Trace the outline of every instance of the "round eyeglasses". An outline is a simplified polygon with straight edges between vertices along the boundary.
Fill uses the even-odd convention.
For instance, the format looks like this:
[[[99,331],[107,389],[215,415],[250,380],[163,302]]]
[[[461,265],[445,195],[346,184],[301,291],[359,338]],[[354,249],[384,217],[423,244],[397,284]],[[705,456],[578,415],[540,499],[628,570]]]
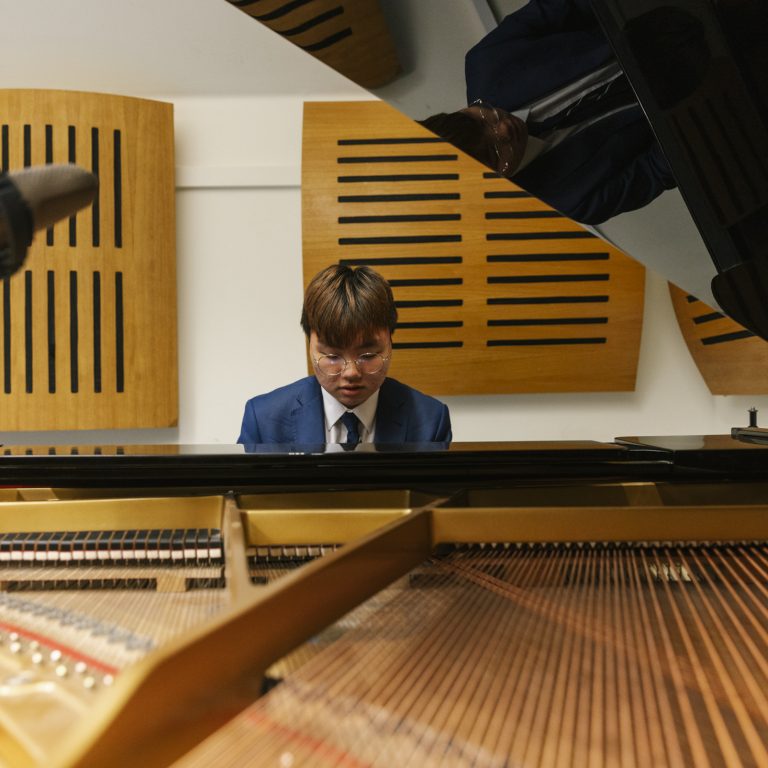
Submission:
[[[328,376],[336,376],[341,375],[349,363],[354,363],[361,374],[368,375],[380,372],[389,358],[377,353],[364,353],[354,360],[347,360],[339,355],[327,354],[321,355],[313,361],[316,367],[324,374]]]
[[[477,99],[470,104],[471,107],[478,107],[481,118],[484,124],[488,126],[493,134],[493,147],[497,159],[496,170],[501,175],[505,175],[512,170],[513,150],[509,141],[502,138],[499,133],[499,126],[501,119],[497,109],[492,105],[481,99]]]

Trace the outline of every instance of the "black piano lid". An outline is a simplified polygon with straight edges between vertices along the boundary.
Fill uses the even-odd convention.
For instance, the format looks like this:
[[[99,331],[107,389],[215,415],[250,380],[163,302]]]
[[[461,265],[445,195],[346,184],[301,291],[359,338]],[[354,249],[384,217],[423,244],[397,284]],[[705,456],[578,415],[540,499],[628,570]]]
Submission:
[[[148,488],[198,489],[207,493],[234,490],[362,488],[476,487],[524,482],[593,481],[658,481],[679,479],[758,480],[768,477],[768,445],[757,445],[725,435],[694,436],[619,437],[612,442],[580,441],[540,441],[391,445],[362,444],[348,453],[337,446],[211,445],[3,446],[0,450],[0,487]]]
[[[644,436],[616,437],[616,443],[632,449],[639,448],[665,452],[676,469],[678,474],[684,474],[686,470],[695,471],[714,472],[724,477],[758,479],[768,479],[768,444],[762,444],[741,440],[729,435],[690,435],[686,436]]]
[[[757,0],[592,0],[593,9],[647,116],[677,180],[680,191],[718,271],[712,282],[713,295],[727,315],[762,337],[768,338],[768,86],[765,79],[768,74],[768,2]]]
[[[183,487],[223,491],[244,488],[288,487],[317,488],[342,487],[423,487],[427,485],[473,486],[532,478],[584,478],[637,479],[650,476],[664,476],[671,471],[665,450],[588,441],[532,441],[520,442],[384,445],[362,444],[348,453],[335,446],[263,445],[253,446],[223,445],[21,446],[4,446],[0,451],[0,485],[13,486],[126,488],[133,487]]]

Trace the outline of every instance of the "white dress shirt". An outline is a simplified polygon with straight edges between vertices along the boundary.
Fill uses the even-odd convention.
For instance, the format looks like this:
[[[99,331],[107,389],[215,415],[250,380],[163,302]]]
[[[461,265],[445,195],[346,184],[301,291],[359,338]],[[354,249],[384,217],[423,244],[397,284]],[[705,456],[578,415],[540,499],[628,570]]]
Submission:
[[[343,414],[348,411],[354,413],[360,422],[360,442],[367,443],[374,442],[376,412],[379,395],[379,391],[374,392],[366,401],[353,409],[348,409],[325,390],[321,388],[323,400],[325,423],[325,436],[327,444],[342,443],[346,442],[347,436],[347,429],[340,420]]]
[[[536,101],[525,107],[510,113],[527,123],[528,119],[539,122],[553,116],[575,104],[589,92],[602,88],[621,75],[622,71],[617,62],[612,62]],[[554,130],[544,139],[529,135],[522,159],[515,172],[520,171],[534,159],[553,148],[569,136],[583,130],[596,122],[623,110],[631,108],[636,104],[630,103],[596,115],[589,119],[575,125]]]

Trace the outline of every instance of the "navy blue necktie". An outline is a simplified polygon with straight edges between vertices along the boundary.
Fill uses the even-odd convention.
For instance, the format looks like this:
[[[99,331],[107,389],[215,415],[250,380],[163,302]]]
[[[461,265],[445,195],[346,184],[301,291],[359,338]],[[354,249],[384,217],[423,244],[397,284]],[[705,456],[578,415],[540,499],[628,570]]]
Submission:
[[[359,427],[360,423],[358,418],[354,413],[347,411],[341,417],[341,421],[347,429],[347,437],[346,442],[341,444],[345,450],[348,450],[355,447],[360,441]]]

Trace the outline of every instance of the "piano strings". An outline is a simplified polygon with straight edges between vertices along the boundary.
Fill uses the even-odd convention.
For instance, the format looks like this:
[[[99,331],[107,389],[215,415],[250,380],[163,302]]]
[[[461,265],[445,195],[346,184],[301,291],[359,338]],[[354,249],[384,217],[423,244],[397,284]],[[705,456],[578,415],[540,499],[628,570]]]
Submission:
[[[226,607],[229,599],[224,589],[222,538],[220,529],[153,529],[145,530],[95,530],[0,533],[0,604],[3,620],[0,624],[0,640],[17,655],[29,655],[41,673],[51,671],[60,678],[79,670],[84,680],[110,682],[114,675],[176,635],[210,619]]]
[[[665,765],[732,766],[768,763],[768,660],[766,653],[768,630],[768,551],[763,543],[705,545],[523,545],[458,547],[433,559],[392,586],[393,599],[382,601],[368,616],[287,677],[266,696],[176,764],[182,766],[231,765],[455,766]]]

